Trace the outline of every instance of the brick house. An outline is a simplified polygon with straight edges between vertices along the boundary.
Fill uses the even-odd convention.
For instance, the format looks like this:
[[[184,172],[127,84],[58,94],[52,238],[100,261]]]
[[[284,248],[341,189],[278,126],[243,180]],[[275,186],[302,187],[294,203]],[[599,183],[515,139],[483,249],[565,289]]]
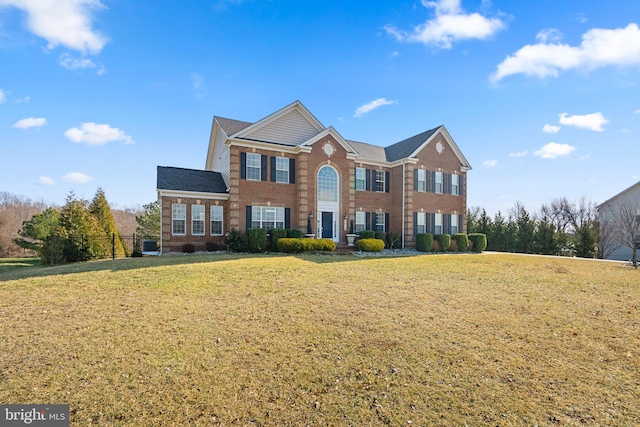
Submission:
[[[157,190],[162,212],[160,245],[163,251],[180,251],[184,243],[192,243],[201,250],[206,242],[221,242],[232,227],[243,231],[249,228],[296,228],[305,232],[310,218],[313,232],[317,237],[329,238],[338,243],[345,242],[351,219],[357,230],[396,231],[400,233],[402,247],[414,247],[416,233],[450,233],[465,232],[467,172],[472,168],[443,125],[384,147],[344,139],[334,128],[323,126],[300,102],[297,101],[254,123],[214,117],[204,171],[160,166],[157,170]]]

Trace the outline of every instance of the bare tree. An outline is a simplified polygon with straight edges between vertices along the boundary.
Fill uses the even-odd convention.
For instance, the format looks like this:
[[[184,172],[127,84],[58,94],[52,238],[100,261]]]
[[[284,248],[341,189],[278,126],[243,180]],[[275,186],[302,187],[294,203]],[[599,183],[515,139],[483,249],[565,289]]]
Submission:
[[[622,245],[615,239],[615,228],[611,218],[606,218],[605,212],[601,212],[597,227],[598,233],[598,240],[597,257],[601,259],[606,259],[618,249]]]
[[[572,203],[570,203],[566,197],[553,199],[549,204],[542,205],[541,210],[542,217],[547,217],[551,223],[555,225],[557,233],[566,233],[568,228],[571,223],[571,219]]]
[[[628,247],[632,249],[632,262],[634,267],[637,268],[637,257],[636,240],[640,235],[640,200],[636,199],[625,199],[611,206],[611,221],[614,228],[613,233],[614,238],[620,245]]]

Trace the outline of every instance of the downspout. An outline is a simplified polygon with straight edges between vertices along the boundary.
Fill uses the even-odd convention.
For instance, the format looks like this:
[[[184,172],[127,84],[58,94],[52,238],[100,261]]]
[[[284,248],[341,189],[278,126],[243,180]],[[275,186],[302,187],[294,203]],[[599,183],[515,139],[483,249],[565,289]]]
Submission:
[[[402,247],[404,250],[405,246],[405,192],[406,184],[405,163],[403,160],[402,164],[403,168],[402,185]]]
[[[162,206],[162,202],[161,191],[158,191],[158,197],[160,212],[160,252],[161,256],[163,252],[162,235],[163,235],[162,230],[162,223],[163,225],[162,214],[163,210]]]

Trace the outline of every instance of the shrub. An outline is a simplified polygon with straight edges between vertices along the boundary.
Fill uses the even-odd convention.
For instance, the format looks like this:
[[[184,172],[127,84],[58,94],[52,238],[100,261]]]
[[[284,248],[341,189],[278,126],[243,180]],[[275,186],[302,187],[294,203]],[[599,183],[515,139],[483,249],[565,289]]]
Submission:
[[[266,229],[258,228],[252,228],[247,230],[247,234],[248,248],[249,252],[256,253],[260,253],[266,251],[267,238],[267,234]]]
[[[276,251],[278,247],[277,243],[280,238],[285,238],[287,235],[287,231],[284,229],[272,229],[269,231],[270,239],[270,245],[269,247],[271,251]]]
[[[318,239],[296,238],[280,238],[278,241],[278,251],[286,253],[298,253],[308,251],[324,251],[331,252],[335,250],[336,244],[330,239]]]
[[[224,243],[228,246],[230,251],[237,252],[242,252],[246,251],[246,238],[237,228],[233,228],[225,235]]]
[[[364,252],[381,252],[384,248],[385,244],[383,240],[379,239],[372,238],[368,238],[362,239],[361,237],[355,244],[357,250]]]
[[[221,248],[221,246],[219,243],[215,242],[206,242],[205,245],[205,251],[210,252],[214,252],[219,250],[223,250],[226,248]]]
[[[432,244],[431,249],[434,253],[442,252],[442,248],[439,242],[435,240],[432,240]]]
[[[184,243],[182,246],[182,252],[187,253],[194,253],[195,251],[195,245],[191,243]]]
[[[400,247],[400,236],[399,232],[395,231],[392,231],[387,233],[386,238],[386,244],[387,248],[392,249],[396,249]]]
[[[455,241],[457,246],[457,251],[462,252],[467,252],[468,250],[468,237],[466,234],[462,233],[458,233],[454,235],[453,236],[453,241]]]
[[[469,240],[472,244],[474,252],[481,253],[486,249],[487,245],[487,241],[486,234],[480,233],[472,233],[467,236]]]
[[[358,233],[359,240],[360,239],[371,239],[375,238],[375,232],[371,230],[363,230]]]
[[[383,240],[385,243],[386,245],[386,233],[381,231],[375,231],[374,238],[377,239]]]
[[[416,236],[416,250],[423,252],[429,252],[432,250],[433,238],[432,234],[424,233],[418,233]]]
[[[289,238],[301,238],[303,234],[301,230],[297,229],[287,229],[286,232],[286,237]]]
[[[449,249],[448,247],[448,252],[458,252],[458,246],[456,240],[452,239],[451,238]]]
[[[441,250],[446,252],[450,246],[451,242],[451,238],[450,235],[446,234],[437,234],[433,236],[434,241],[436,241],[439,243]]]

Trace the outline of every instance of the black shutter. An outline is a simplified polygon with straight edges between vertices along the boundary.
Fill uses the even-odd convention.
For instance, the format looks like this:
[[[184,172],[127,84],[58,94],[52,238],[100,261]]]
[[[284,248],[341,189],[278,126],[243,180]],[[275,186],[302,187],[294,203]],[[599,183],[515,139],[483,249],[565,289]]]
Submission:
[[[377,214],[374,212],[372,212],[371,215],[371,230],[377,231],[376,227],[377,219]]]
[[[388,232],[389,230],[389,223],[390,219],[389,217],[389,213],[385,213],[385,224],[384,222],[385,230],[383,231]]]
[[[270,178],[271,182],[275,182],[276,180],[276,157],[272,156],[271,158],[270,156],[270,169],[271,167],[270,174]]]
[[[418,169],[414,169],[414,190],[417,191],[418,189]]]
[[[462,221],[463,215],[459,214],[458,217],[458,233],[464,233],[462,225]]]
[[[425,190],[427,192],[431,192],[431,186],[430,188],[431,182],[431,172],[427,170],[425,170],[425,181],[426,179]]]
[[[433,213],[429,215],[431,216],[431,222],[430,227],[431,229],[430,234],[435,234],[435,215],[437,214]]]
[[[388,193],[390,192],[390,173],[389,171],[385,171],[385,192]]]
[[[452,194],[452,174],[446,174],[446,178],[447,182],[446,187],[447,191],[446,194]]]
[[[252,224],[252,206],[246,206],[246,229],[245,231],[250,229]]]
[[[295,159],[291,158],[293,159],[289,159],[289,183],[295,183]]]
[[[285,208],[284,215],[285,213],[285,221],[284,228],[286,229],[290,229],[290,208]]]
[[[428,233],[433,234],[431,230],[430,229],[432,223],[431,218],[431,214],[429,213],[425,213],[425,232]]]
[[[451,214],[444,214],[443,217],[443,234],[451,234]]]
[[[261,181],[267,181],[267,167],[268,159],[266,155],[261,155]]]
[[[464,193],[463,192],[463,177],[462,175],[458,175],[458,179],[459,195],[461,195],[461,197]]]
[[[414,229],[413,234],[415,237],[418,233],[417,234],[418,220],[418,213],[416,212],[414,212],[413,217],[414,225]]]
[[[366,230],[370,230],[370,214],[371,213],[367,212],[365,214],[365,220],[364,229]]]
[[[371,189],[371,171],[370,169],[366,169],[366,188],[365,186],[366,191],[370,191]]]
[[[240,178],[242,179],[246,179],[246,152],[241,152],[240,155]]]

